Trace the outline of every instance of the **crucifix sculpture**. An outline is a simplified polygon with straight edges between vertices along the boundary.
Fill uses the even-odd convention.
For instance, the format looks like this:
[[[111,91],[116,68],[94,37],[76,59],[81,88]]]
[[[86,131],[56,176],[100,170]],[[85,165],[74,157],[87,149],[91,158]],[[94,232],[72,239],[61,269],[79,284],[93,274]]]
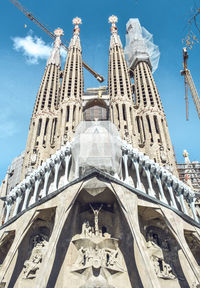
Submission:
[[[98,219],[98,215],[100,211],[103,206],[103,204],[100,204],[102,205],[98,208],[100,209],[94,209],[90,203],[90,206],[94,214],[94,218],[95,228],[95,235],[98,235],[99,233]]]

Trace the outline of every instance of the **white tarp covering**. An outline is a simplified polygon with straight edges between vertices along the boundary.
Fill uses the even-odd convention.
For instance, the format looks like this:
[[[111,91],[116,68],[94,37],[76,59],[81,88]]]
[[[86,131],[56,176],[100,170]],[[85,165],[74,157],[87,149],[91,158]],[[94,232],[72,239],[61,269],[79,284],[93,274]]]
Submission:
[[[127,22],[126,26],[127,36],[126,34],[126,39],[125,54],[127,62],[129,67],[133,66],[136,60],[146,60],[150,58],[150,62],[152,67],[152,72],[156,72],[155,71],[158,67],[159,60],[160,56],[159,47],[154,44],[153,41],[153,35],[147,31],[143,26],[142,28],[139,21],[137,17],[133,19],[132,18]]]
[[[72,142],[72,155],[74,163],[78,163],[80,171],[85,172],[88,167],[94,167],[108,172],[114,174],[120,174],[122,153],[121,147],[122,145],[122,141],[116,128],[114,124],[109,121],[82,121],[79,125],[76,130],[75,136]]]

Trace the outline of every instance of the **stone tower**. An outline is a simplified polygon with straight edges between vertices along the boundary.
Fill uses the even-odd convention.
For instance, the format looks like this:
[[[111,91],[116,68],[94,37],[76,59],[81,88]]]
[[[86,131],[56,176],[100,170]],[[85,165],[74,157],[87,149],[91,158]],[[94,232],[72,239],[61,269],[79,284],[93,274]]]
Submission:
[[[120,132],[121,137],[125,139],[130,143],[136,142],[135,136],[135,113],[133,105],[133,94],[130,79],[126,62],[122,45],[120,38],[118,34],[116,24],[115,24],[118,20],[116,16],[111,16],[108,21],[112,24],[111,29],[111,35],[109,53],[109,59],[108,82],[108,86],[110,98],[110,112],[112,121],[116,126]]]
[[[60,73],[61,69],[60,52],[60,46],[61,42],[60,38],[63,34],[63,30],[59,28],[54,31],[56,37],[53,49],[49,58],[46,65],[45,71],[43,77],[37,96],[30,125],[26,149],[25,153],[23,166],[22,173],[22,179],[35,168],[42,164],[43,161],[47,159],[50,155],[54,153],[58,147],[56,147],[57,127],[57,115],[59,95],[60,83]]]
[[[73,23],[75,26],[73,35],[68,49],[68,53],[64,69],[60,95],[59,122],[60,145],[65,144],[72,139],[77,125],[80,121],[82,116],[82,108],[81,104],[83,93],[83,81],[82,58],[82,52],[79,35],[80,30],[78,26],[82,23],[80,18],[77,17],[73,19]]]
[[[74,18],[75,30],[70,45],[63,75],[61,90],[59,90],[59,73],[60,69],[59,52],[61,29],[56,40],[52,54],[47,64],[44,80],[46,87],[43,82],[37,99],[30,130],[34,132],[28,141],[33,150],[36,142],[41,152],[44,139],[49,157],[41,163],[36,157],[36,163],[26,162],[26,168],[38,166],[19,182],[9,173],[0,189],[0,287],[9,288],[95,288],[99,287],[110,288],[200,288],[200,206],[197,200],[200,194],[178,179],[174,173],[159,163],[166,164],[171,155],[171,146],[167,146],[162,120],[166,124],[163,111],[151,71],[151,66],[148,55],[138,48],[139,37],[135,37],[134,42],[137,58],[130,67],[134,76],[136,104],[132,99],[131,85],[121,43],[116,28],[116,16],[108,18],[112,24],[109,63],[109,94],[107,87],[90,88],[83,94],[83,84],[81,50],[79,36],[80,18]],[[50,96],[49,78],[54,76],[58,76],[52,98]],[[163,146],[167,161],[158,150],[158,156],[154,150],[154,144]],[[14,170],[21,169],[22,156],[15,160]],[[138,126],[138,132],[134,134],[136,117],[142,117]],[[141,128],[145,136],[142,141],[134,142],[141,133]],[[51,146],[54,142],[57,151],[52,154]],[[51,130],[57,141],[51,142]],[[53,119],[57,119],[57,125],[52,128]],[[111,112],[111,122],[109,118],[108,108]],[[80,121],[82,110],[84,121]],[[32,128],[35,119],[36,130]],[[57,71],[56,75],[52,75],[53,71]],[[39,156],[43,160],[42,152]],[[136,148],[138,144],[140,151]]]
[[[136,111],[136,123],[137,131],[139,136],[137,140],[138,141],[137,145],[139,150],[143,152],[158,163],[172,169],[177,176],[177,171],[174,153],[170,138],[166,119],[158,91],[152,73],[152,68],[151,61],[145,39],[142,33],[142,29],[138,19],[130,19],[127,25],[127,31],[129,43],[126,48],[128,56],[130,72],[134,80],[135,101]]]

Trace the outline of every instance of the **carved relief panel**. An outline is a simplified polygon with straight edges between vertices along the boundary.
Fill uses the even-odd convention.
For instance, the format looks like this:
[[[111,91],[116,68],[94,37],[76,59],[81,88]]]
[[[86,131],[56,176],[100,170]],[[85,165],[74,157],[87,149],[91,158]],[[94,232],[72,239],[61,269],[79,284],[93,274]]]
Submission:
[[[54,224],[55,212],[55,208],[48,208],[36,212],[35,218],[33,218],[32,223],[27,230],[27,231],[23,236],[20,243],[17,247],[14,263],[9,269],[13,270],[8,270],[8,274],[11,275],[6,287],[10,288],[14,287],[18,288],[19,287],[27,288],[25,287],[34,287],[35,283],[39,277],[41,277],[40,271],[43,264],[45,260],[46,253],[48,248],[48,244],[53,228]]]
[[[174,256],[170,248],[170,243],[169,245],[170,240],[169,238],[165,238],[166,235],[162,231],[158,231],[158,227],[151,227],[147,229],[147,233],[146,236],[148,252],[149,254],[154,267],[154,270],[159,278],[168,279],[173,279],[177,278],[176,274],[174,270],[172,262],[173,262],[174,258]]]
[[[94,226],[90,225],[89,221],[85,220],[82,225],[82,229],[81,234],[76,235],[72,238],[72,242],[75,246],[77,250],[78,254],[77,258],[75,262],[72,266],[72,272],[76,272],[82,274],[84,273],[87,274],[86,278],[87,286],[89,282],[90,283],[100,283],[97,285],[104,285],[102,286],[90,286],[93,287],[113,287],[108,284],[108,274],[122,273],[125,272],[125,267],[123,267],[121,251],[119,249],[119,240],[115,238],[112,238],[110,234],[106,231],[102,231],[99,226],[99,214],[104,204],[100,204],[94,207],[90,203],[90,207],[93,212],[94,218]],[[88,287],[84,285],[80,288]],[[94,275],[96,277],[93,279]]]
[[[31,242],[32,249],[30,257],[24,263],[23,274],[23,278],[27,279],[31,279],[36,277],[36,274],[39,269],[43,259],[43,257],[46,251],[46,247],[48,242],[48,236],[44,234],[40,233],[41,234],[37,234],[30,238],[32,243]]]
[[[165,288],[170,287],[189,287],[185,275],[184,267],[180,261],[180,255],[183,253],[180,246],[167,226],[165,222],[160,215],[154,209],[145,207],[139,207],[139,215],[140,227],[147,248],[147,252],[149,256],[151,264],[152,264],[151,268],[155,273],[159,280],[161,287]]]

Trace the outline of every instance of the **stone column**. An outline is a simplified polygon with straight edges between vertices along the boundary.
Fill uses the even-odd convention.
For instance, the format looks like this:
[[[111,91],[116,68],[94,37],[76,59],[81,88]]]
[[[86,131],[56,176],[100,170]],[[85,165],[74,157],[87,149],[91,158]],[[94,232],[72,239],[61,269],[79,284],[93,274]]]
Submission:
[[[28,206],[28,201],[29,197],[32,187],[30,183],[26,183],[25,195],[23,203],[22,210],[25,210]]]
[[[7,197],[5,202],[6,206],[6,214],[4,223],[6,223],[8,221],[10,214],[11,209],[13,202],[13,201],[12,197],[8,197],[8,199]]]
[[[13,217],[17,215],[20,203],[21,203],[22,199],[22,192],[20,188],[18,190],[17,188],[16,195],[16,201],[15,208],[13,213]]]

